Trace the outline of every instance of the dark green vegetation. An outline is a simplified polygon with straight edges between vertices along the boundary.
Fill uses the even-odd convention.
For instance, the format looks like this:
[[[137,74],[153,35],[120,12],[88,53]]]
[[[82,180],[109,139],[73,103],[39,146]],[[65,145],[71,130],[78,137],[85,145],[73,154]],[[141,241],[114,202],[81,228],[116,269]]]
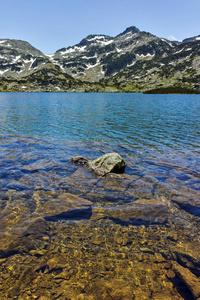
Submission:
[[[166,87],[154,89],[147,91],[144,92],[144,94],[200,94],[200,91],[196,91],[192,89],[189,89],[180,87],[168,86],[170,87]]]
[[[32,74],[19,78],[15,79],[11,78],[3,78],[0,82],[0,91],[5,92],[22,92],[26,91],[31,92],[69,92],[67,91],[74,92],[103,92],[106,88],[100,83],[96,83],[84,82],[84,83],[80,80],[76,80],[71,76],[67,74],[60,71],[60,67],[50,64],[43,68],[38,70]],[[111,87],[109,91],[115,91],[115,87]]]
[[[46,55],[36,49],[26,42],[14,40],[0,40],[0,80],[0,91],[28,91],[73,92],[119,92],[192,93],[200,93],[200,40],[194,38],[185,40],[181,43],[171,42],[165,39],[159,38],[147,32],[142,32],[135,27],[130,27],[116,37],[111,37],[104,35],[90,35],[73,47],[63,48],[50,55]]]

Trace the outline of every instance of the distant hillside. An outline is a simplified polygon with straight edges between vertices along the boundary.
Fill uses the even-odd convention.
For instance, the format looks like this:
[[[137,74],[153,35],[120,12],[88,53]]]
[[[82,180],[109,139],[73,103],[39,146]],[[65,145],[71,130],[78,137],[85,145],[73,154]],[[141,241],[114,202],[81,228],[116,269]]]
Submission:
[[[200,36],[186,39],[181,43],[172,42],[166,39],[160,38],[150,33],[141,31],[135,27],[131,27],[115,37],[111,37],[106,35],[90,35],[85,38],[78,44],[72,47],[64,48],[60,49],[51,55],[46,55],[33,47],[27,42],[16,40],[0,39],[0,91],[46,91],[57,92],[62,91],[81,92],[154,92],[172,91],[179,93],[184,92],[200,93]]]

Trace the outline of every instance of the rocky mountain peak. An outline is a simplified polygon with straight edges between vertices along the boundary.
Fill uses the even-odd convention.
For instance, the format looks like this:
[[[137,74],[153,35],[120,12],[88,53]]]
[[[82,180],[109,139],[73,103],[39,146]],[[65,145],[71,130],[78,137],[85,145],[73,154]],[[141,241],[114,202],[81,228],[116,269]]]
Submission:
[[[129,27],[125,30],[125,31],[118,35],[118,36],[122,36],[128,34],[129,33],[133,34],[140,33],[140,31],[137,27],[133,26]]]
[[[86,86],[86,90],[93,85],[94,88],[97,83],[99,90],[104,91],[108,87],[113,91],[139,91],[154,89],[155,87],[172,86],[176,85],[181,88],[188,89],[200,90],[199,81],[200,83],[200,35],[183,41],[185,43],[175,43],[156,36],[148,32],[140,31],[135,25],[127,28],[124,32],[114,37],[101,34],[93,34],[89,35],[78,44],[71,47],[63,48],[50,55],[46,55],[33,47],[27,42],[16,40],[0,39],[0,67],[1,85],[3,90],[8,90],[18,86],[18,79],[25,82],[29,85],[23,84],[23,90],[29,90],[30,86],[32,90],[45,89],[49,91],[59,90],[60,91],[70,89],[74,91],[81,90]]]
[[[101,34],[91,34],[93,35],[89,35],[85,38],[77,45],[78,47],[87,46],[94,44],[102,44],[110,40],[111,39],[113,39],[110,36]]]
[[[13,39],[0,39],[0,46],[2,47],[11,48],[9,49],[14,49],[21,52],[31,54],[29,53],[39,56],[44,56],[44,54],[39,50],[34,47],[29,43],[25,41]]]
[[[182,42],[183,43],[191,42],[196,41],[200,41],[200,35],[196,36],[189,38],[184,39]]]

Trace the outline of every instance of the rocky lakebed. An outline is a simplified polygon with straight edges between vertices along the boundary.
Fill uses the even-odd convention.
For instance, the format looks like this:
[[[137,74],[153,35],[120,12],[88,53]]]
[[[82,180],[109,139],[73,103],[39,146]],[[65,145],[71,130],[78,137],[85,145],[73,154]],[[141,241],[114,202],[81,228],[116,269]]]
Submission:
[[[148,152],[120,147],[113,149],[122,156],[126,166],[124,170],[118,173],[108,172],[97,174],[81,160],[71,160],[74,153],[80,155],[83,148],[85,149],[84,157],[94,160],[105,153],[111,152],[111,146],[99,144],[92,145],[65,145],[68,150],[66,158],[62,147],[57,154],[54,145],[50,147],[46,141],[25,137],[1,136],[0,205],[0,299],[37,300],[62,299],[92,299],[96,300],[123,299],[185,300],[200,299],[200,181],[198,172],[192,170],[192,164],[196,167],[196,161],[190,163],[190,170],[181,158],[171,154]]]

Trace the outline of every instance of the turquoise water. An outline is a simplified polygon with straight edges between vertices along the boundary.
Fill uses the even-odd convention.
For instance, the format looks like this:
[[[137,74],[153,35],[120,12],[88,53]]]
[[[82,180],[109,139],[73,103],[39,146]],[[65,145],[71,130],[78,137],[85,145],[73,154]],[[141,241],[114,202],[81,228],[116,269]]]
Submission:
[[[97,141],[108,142],[111,144],[124,144],[133,146],[153,148],[158,150],[173,149],[183,152],[189,150],[198,152],[200,141],[200,95],[153,95],[131,94],[89,94],[43,93],[0,93],[0,134],[4,135],[8,134],[15,135],[33,135],[73,141]]]
[[[174,272],[174,261],[192,274],[199,277],[200,190],[200,95],[157,95],[123,94],[0,93],[0,299],[42,299],[97,299],[102,294],[103,299],[193,299],[191,292],[187,290],[184,282]],[[84,166],[72,163],[70,159],[74,156],[81,155],[91,160],[107,152],[119,152],[126,163],[125,174],[109,174],[104,177],[98,177]]]
[[[145,192],[145,185],[151,180],[147,193],[150,193],[151,197],[155,196],[155,187],[158,183],[170,193],[178,193],[186,201],[192,201],[199,198],[200,184],[199,176],[200,170],[200,95],[153,95],[131,94],[89,94],[45,93],[0,93],[0,185],[3,195],[11,190],[33,192],[38,186],[47,190],[51,189],[58,190],[60,186],[78,195],[82,195],[82,187],[89,188],[92,174],[87,173],[76,178],[76,187],[74,182],[69,183],[64,186],[60,183],[64,176],[72,176],[78,168],[70,162],[70,158],[77,155],[82,155],[89,159],[94,159],[107,152],[117,152],[121,154],[127,163],[125,174],[139,177],[138,186]],[[95,186],[90,187],[111,201],[132,201],[132,193],[126,195]]]
[[[33,160],[51,159],[60,164],[73,156],[81,154],[92,159],[102,153],[115,151],[119,152],[129,160],[133,157],[139,160],[141,166],[143,161],[147,164],[146,168],[151,170],[152,164],[161,161],[166,164],[170,164],[170,167],[177,166],[191,173],[199,172],[200,136],[200,95],[159,95],[123,94],[44,93],[0,93],[0,122],[1,154],[3,158],[7,153],[13,152],[15,165],[20,164],[19,155],[30,152]],[[126,172],[132,172],[127,167]],[[8,166],[3,164],[2,169]]]

